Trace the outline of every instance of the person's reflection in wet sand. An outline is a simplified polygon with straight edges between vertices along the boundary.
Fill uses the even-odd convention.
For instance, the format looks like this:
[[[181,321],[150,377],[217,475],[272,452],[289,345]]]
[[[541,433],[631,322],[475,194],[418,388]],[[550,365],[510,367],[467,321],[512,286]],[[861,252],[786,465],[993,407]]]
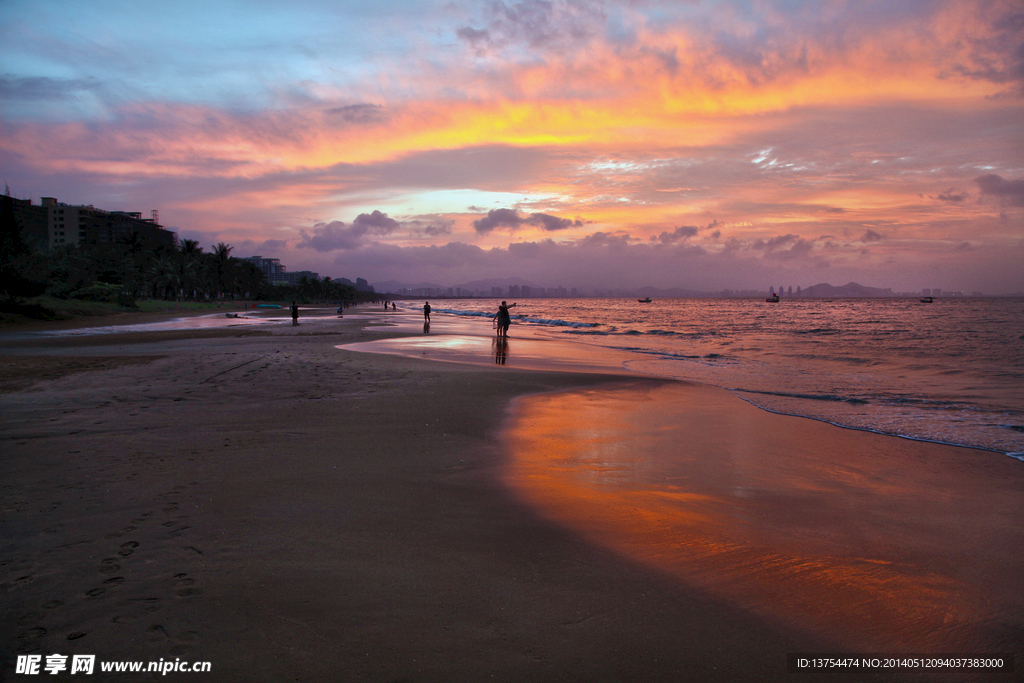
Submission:
[[[424,334],[428,334],[430,330],[430,322],[425,320],[423,328],[423,332]]]
[[[508,342],[507,337],[501,336],[495,338],[492,343],[495,354],[495,363],[502,365],[506,364],[508,352]]]

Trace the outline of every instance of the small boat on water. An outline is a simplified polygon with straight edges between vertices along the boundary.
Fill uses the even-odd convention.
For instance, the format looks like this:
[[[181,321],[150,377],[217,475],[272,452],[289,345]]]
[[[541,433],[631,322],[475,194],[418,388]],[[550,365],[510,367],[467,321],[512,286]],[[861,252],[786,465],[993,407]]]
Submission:
[[[638,303],[652,303],[652,298],[648,297],[644,299],[638,299]]]
[[[933,303],[933,297],[929,296],[920,299],[921,304],[922,303]]]
[[[778,303],[780,301],[780,297],[776,294],[774,294],[766,298],[766,302],[774,303]]]
[[[275,309],[280,309],[282,306],[275,304],[256,304],[254,308]]]

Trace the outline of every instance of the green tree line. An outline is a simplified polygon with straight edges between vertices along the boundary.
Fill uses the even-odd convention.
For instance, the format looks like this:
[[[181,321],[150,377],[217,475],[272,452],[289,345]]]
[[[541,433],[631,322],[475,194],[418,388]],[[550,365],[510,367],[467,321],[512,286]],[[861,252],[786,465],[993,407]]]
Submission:
[[[57,298],[117,302],[130,307],[136,299],[148,298],[177,301],[297,299],[305,303],[353,302],[362,294],[350,285],[332,282],[331,278],[303,278],[294,286],[270,284],[262,271],[250,262],[231,256],[232,246],[221,242],[206,253],[196,240],[184,239],[174,246],[147,239],[135,231],[112,242],[84,243],[53,248],[46,252],[33,252],[25,242],[10,201],[4,201],[0,216],[0,292],[9,303],[45,294]]]

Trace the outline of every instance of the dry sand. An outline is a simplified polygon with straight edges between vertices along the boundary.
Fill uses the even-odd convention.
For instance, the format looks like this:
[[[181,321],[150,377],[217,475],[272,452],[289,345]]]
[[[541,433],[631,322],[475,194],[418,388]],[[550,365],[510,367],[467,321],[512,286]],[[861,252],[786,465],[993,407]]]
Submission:
[[[716,593],[605,546],[539,512],[504,482],[509,467],[498,437],[508,404],[517,395],[572,389],[622,386],[623,377],[450,364],[339,350],[335,344],[374,340],[388,333],[363,331],[363,321],[329,317],[271,329],[154,333],[46,341],[1,341],[0,447],[4,474],[0,492],[0,678],[30,680],[12,673],[17,654],[96,654],[99,660],[209,660],[210,674],[170,674],[169,680],[264,681],[646,681],[835,680],[834,674],[787,673],[786,653],[833,651],[838,643],[733,603]],[[858,674],[843,680],[893,680],[896,676]],[[97,674],[89,680],[137,680],[130,676]]]

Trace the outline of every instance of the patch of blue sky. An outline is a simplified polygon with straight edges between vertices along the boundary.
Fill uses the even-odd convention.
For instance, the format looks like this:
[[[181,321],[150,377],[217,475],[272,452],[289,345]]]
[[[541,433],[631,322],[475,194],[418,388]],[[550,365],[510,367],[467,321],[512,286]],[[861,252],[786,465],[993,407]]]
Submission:
[[[559,201],[559,197],[549,194],[540,194],[489,191],[467,188],[461,189],[414,191],[389,195],[388,200],[389,211],[395,218],[398,214],[409,215],[443,215],[469,213],[485,213],[491,209],[509,208],[533,212],[539,209],[532,208]],[[380,208],[379,204],[368,205],[364,208],[359,208],[357,212]]]
[[[414,42],[406,32],[415,30],[412,2],[376,2],[370,10],[365,3],[307,1],[294,3],[240,0],[215,2],[186,0],[176,3],[102,1],[86,2],[45,1],[0,3],[4,47],[0,48],[6,79],[21,83],[36,79],[71,82],[87,80],[107,86],[102,90],[110,105],[142,99],[230,106],[268,106],[297,83],[328,83],[344,88],[346,80],[360,81],[379,68],[379,61],[397,58]],[[75,95],[65,88],[64,114],[72,115],[77,106]],[[95,114],[95,106],[78,107],[83,117]]]

